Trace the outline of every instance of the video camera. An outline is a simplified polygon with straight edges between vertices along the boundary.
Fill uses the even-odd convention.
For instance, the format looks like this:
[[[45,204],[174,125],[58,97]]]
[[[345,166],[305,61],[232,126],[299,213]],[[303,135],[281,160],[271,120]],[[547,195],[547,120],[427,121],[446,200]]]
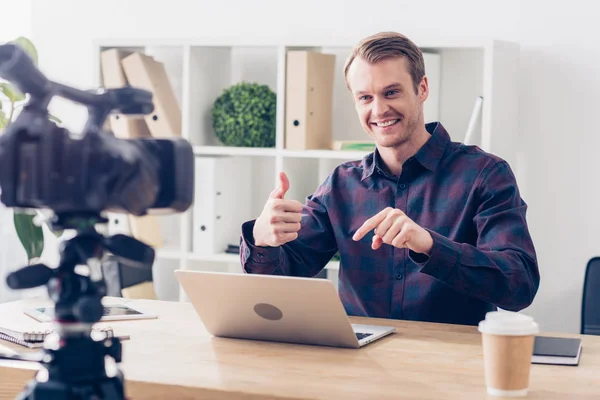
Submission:
[[[194,190],[194,157],[191,145],[182,138],[157,139],[153,138],[121,139],[102,129],[110,113],[140,116],[154,111],[151,92],[131,87],[83,91],[47,79],[23,50],[12,44],[0,45],[0,77],[11,82],[30,97],[18,116],[0,135],[0,200],[6,207],[50,210],[53,215],[48,226],[53,230],[74,230],[76,235],[61,244],[59,266],[53,269],[41,264],[27,266],[7,276],[7,285],[15,290],[47,285],[49,296],[55,304],[54,320],[59,338],[58,345],[45,345],[40,354],[0,357],[40,362],[46,371],[30,382],[21,397],[29,399],[71,398],[76,399],[124,399],[124,385],[122,373],[110,374],[105,365],[107,356],[118,364],[121,360],[121,344],[117,338],[92,339],[91,331],[94,323],[99,321],[104,313],[101,299],[106,293],[106,286],[102,276],[101,264],[107,251],[125,264],[149,269],[154,261],[154,249],[131,237],[123,235],[105,237],[96,230],[96,225],[108,223],[105,212],[128,213],[137,216],[183,212],[192,205]],[[85,106],[88,112],[88,118],[82,133],[71,133],[50,120],[48,110],[49,101],[58,96]],[[88,273],[80,273],[75,267],[88,265]]]
[[[147,114],[153,111],[152,93],[131,87],[85,92],[47,80],[23,51],[15,45],[0,46],[0,77],[12,82],[24,93],[30,93],[29,101],[15,121],[0,135],[0,173],[1,201],[6,207],[29,208],[48,208],[57,213],[98,213],[104,211],[125,212],[139,216],[147,213],[182,212],[190,206],[193,198],[193,152],[188,142],[181,139],[119,139],[101,129],[110,112],[125,114]],[[48,118],[47,106],[56,95],[87,106],[89,117],[82,135],[74,135],[57,125]]]

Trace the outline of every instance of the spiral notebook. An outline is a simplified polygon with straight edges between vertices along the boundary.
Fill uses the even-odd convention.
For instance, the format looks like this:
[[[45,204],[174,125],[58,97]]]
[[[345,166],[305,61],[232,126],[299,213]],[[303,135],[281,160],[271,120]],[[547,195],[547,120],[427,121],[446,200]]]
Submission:
[[[0,339],[26,347],[31,348],[39,348],[43,347],[43,344],[48,335],[49,335],[55,332],[52,330],[42,330],[38,331],[34,330],[25,332],[13,330],[6,328],[0,327]],[[92,328],[92,336],[96,340],[101,340],[105,338],[109,338],[114,337],[114,332],[112,328],[108,327],[101,328]],[[125,340],[129,339],[129,336],[115,336],[121,340]]]

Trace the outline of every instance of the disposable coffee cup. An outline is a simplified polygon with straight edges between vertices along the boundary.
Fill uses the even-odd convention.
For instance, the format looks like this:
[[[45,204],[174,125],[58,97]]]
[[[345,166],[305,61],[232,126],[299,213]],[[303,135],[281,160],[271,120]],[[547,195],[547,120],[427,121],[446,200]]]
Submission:
[[[488,394],[493,396],[512,397],[521,397],[526,396],[528,392],[531,363],[535,336],[539,331],[539,327],[532,317],[519,313],[504,311],[487,312],[485,319],[479,323],[479,330],[482,334],[482,339],[484,359],[485,380]]]

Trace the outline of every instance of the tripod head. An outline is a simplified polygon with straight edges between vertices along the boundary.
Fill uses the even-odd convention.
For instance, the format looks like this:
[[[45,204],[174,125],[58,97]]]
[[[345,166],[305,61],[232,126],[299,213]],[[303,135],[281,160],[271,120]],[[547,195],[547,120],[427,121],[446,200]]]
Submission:
[[[51,225],[53,230],[75,229],[77,233],[74,237],[62,243],[60,250],[61,259],[58,268],[52,269],[43,264],[29,265],[8,275],[7,284],[12,289],[25,289],[47,285],[49,297],[55,302],[55,319],[62,323],[83,323],[92,324],[101,320],[103,310],[101,299],[106,293],[106,286],[102,275],[101,264],[106,252],[112,253],[124,264],[141,268],[151,268],[154,261],[154,250],[149,246],[131,237],[124,235],[105,237],[98,233],[95,227],[97,223],[106,223],[107,219],[97,215],[78,215],[58,214]],[[76,273],[76,267],[86,267],[87,271]]]
[[[29,98],[16,120],[8,126],[0,136],[0,200],[8,207],[27,209],[46,209],[52,211],[49,229],[74,232],[73,236],[61,244],[59,267],[51,268],[43,264],[29,265],[7,275],[7,285],[13,289],[24,289],[46,285],[50,299],[54,302],[54,326],[59,340],[51,343],[47,338],[41,353],[0,357],[39,362],[44,368],[27,386],[20,399],[124,399],[124,378],[116,366],[121,360],[121,343],[115,337],[91,338],[92,326],[103,317],[102,297],[107,293],[102,273],[102,261],[109,252],[123,263],[140,268],[151,268],[155,254],[151,247],[127,235],[104,236],[96,230],[96,225],[108,223],[105,212],[129,213],[137,216],[181,212],[191,207],[194,190],[194,158],[191,145],[182,138],[162,139],[145,138],[133,139],[118,139],[110,132],[101,130],[110,113],[137,115],[153,112],[152,93],[131,87],[92,91],[84,91],[48,80],[35,66],[25,52],[13,44],[0,45],[0,77],[11,81]],[[87,107],[89,116],[83,132],[74,134],[50,121],[47,108],[53,96],[60,96]],[[116,368],[109,368],[106,363],[113,363]]]

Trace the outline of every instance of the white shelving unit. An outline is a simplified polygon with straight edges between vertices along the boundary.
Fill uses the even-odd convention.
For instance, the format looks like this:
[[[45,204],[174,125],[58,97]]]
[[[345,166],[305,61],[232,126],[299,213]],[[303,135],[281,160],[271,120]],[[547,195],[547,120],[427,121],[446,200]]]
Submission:
[[[161,40],[99,40],[94,45],[97,84],[101,85],[99,55],[102,50],[116,48],[140,51],[153,56],[165,64],[182,111],[182,135],[192,143],[196,157],[228,156],[249,158],[252,168],[252,189],[243,200],[251,203],[252,217],[258,217],[268,195],[276,185],[279,171],[284,170],[290,178],[291,187],[286,198],[302,201],[318,186],[333,168],[344,161],[361,159],[367,153],[326,150],[291,151],[284,148],[285,111],[286,53],[290,50],[306,49],[337,55],[334,85],[332,135],[334,140],[363,140],[369,138],[362,130],[343,78],[343,65],[354,43],[267,43],[233,43],[207,38],[203,39]],[[491,40],[468,42],[440,42],[420,43],[426,56],[426,68],[431,77],[430,86],[431,94],[425,112],[426,121],[440,119],[454,140],[461,141],[464,137],[474,104],[478,95],[484,98],[481,117],[478,122],[475,138],[482,148],[513,162],[517,127],[517,72],[519,49],[516,44]],[[210,114],[213,103],[226,87],[241,81],[251,81],[267,84],[277,94],[276,146],[272,148],[234,148],[220,145],[212,130]],[[172,268],[241,271],[238,255],[222,253],[201,255],[193,253],[193,207],[185,213],[161,218],[161,229],[165,242],[164,248],[157,249],[157,262]],[[331,262],[327,267],[329,279],[336,280],[339,263]]]

